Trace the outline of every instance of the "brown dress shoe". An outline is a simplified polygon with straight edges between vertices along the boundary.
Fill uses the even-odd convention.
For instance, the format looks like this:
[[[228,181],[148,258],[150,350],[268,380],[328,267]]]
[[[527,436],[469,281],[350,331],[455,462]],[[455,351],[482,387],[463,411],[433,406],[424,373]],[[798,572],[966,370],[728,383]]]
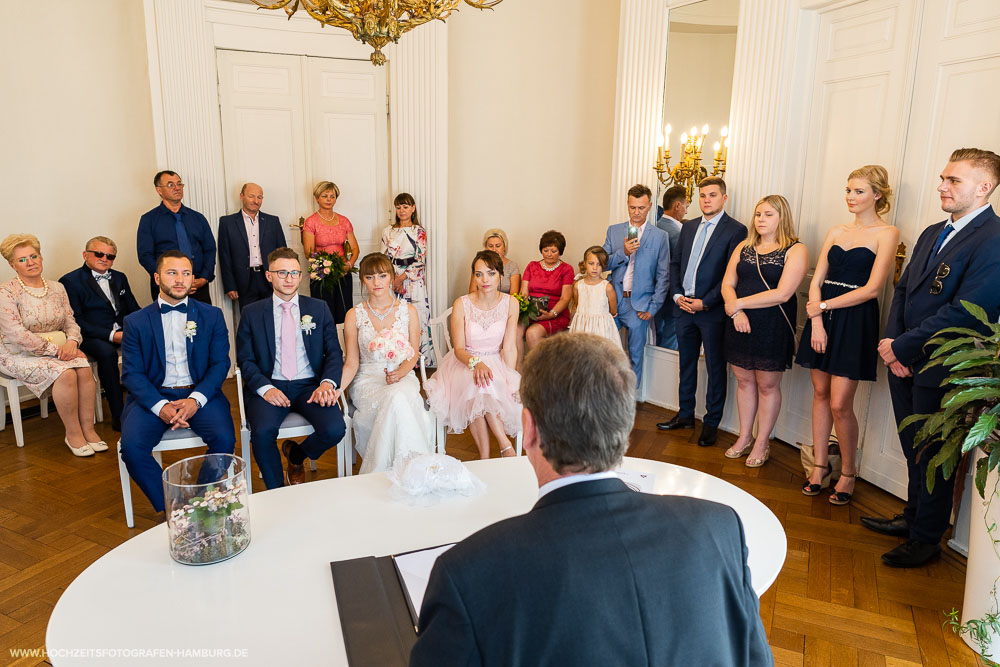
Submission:
[[[289,456],[292,446],[296,444],[294,441],[287,440],[282,443],[282,452],[287,460],[286,471],[286,480],[289,485],[303,484],[305,480],[305,470],[303,464],[295,464],[291,463]]]

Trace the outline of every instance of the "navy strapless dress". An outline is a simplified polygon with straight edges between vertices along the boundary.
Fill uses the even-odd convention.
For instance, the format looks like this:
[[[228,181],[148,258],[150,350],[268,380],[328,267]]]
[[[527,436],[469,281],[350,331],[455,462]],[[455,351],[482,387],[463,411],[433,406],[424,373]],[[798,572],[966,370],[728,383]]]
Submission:
[[[823,315],[823,321],[828,340],[825,354],[815,353],[811,344],[812,321],[808,319],[802,335],[795,361],[801,366],[854,380],[875,381],[878,361],[877,347],[879,336],[879,307],[876,298],[854,306],[834,310]],[[829,268],[826,280],[821,288],[821,299],[829,300],[866,284],[870,276],[876,257],[875,253],[866,247],[858,247],[847,250],[834,244],[827,253]]]

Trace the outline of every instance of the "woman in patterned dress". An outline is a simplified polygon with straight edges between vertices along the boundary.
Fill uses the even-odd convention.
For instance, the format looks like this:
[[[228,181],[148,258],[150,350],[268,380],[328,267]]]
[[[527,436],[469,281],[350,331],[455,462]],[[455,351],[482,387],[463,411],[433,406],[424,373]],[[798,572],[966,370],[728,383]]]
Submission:
[[[319,251],[340,254],[345,258],[347,271],[352,268],[359,257],[359,246],[350,220],[345,216],[333,212],[333,208],[340,195],[339,187],[331,181],[321,181],[314,189],[313,193],[318,205],[318,210],[304,221],[302,231],[303,250],[307,258],[314,252]],[[353,277],[348,271],[340,280],[338,285],[332,289],[323,288],[320,281],[310,281],[310,295],[326,301],[337,324],[343,323],[347,312],[353,305]],[[346,252],[345,242],[349,245],[350,253]]]
[[[94,430],[95,384],[86,356],[78,347],[82,340],[81,331],[75,321],[64,287],[57,280],[50,283],[42,277],[43,265],[38,238],[29,234],[14,234],[6,237],[0,244],[0,252],[17,274],[14,279],[0,286],[0,372],[19,380],[37,397],[41,398],[51,386],[52,397],[65,429],[65,442],[75,456],[91,456],[97,451],[106,451],[109,447]]]
[[[429,365],[435,365],[429,334],[428,323],[430,313],[426,277],[427,234],[425,229],[420,224],[414,198],[409,193],[400,193],[394,199],[395,215],[395,222],[383,231],[381,239],[381,251],[390,258],[395,272],[393,283],[393,292],[412,304],[418,313],[421,333],[420,351]]]

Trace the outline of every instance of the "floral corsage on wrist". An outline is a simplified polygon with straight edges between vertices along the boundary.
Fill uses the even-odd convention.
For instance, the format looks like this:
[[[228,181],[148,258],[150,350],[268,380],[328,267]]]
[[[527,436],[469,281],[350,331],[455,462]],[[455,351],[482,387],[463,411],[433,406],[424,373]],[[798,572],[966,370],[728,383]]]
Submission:
[[[312,334],[311,333],[317,326],[313,319],[312,315],[302,315],[299,327],[306,335]]]
[[[468,366],[470,370],[474,370],[475,366],[479,364],[481,360],[479,356],[471,356],[468,362]]]
[[[189,340],[193,340],[193,339],[197,333],[197,325],[195,321],[188,320],[185,324],[184,331],[184,336]]]

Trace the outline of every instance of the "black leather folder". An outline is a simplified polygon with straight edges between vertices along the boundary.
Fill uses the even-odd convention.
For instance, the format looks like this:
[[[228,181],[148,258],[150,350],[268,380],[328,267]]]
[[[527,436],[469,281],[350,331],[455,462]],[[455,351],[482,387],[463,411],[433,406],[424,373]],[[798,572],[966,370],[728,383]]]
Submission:
[[[379,557],[366,557],[330,563],[348,661],[350,667],[404,667],[408,664],[410,652],[416,640],[415,621],[397,569],[391,556]]]

